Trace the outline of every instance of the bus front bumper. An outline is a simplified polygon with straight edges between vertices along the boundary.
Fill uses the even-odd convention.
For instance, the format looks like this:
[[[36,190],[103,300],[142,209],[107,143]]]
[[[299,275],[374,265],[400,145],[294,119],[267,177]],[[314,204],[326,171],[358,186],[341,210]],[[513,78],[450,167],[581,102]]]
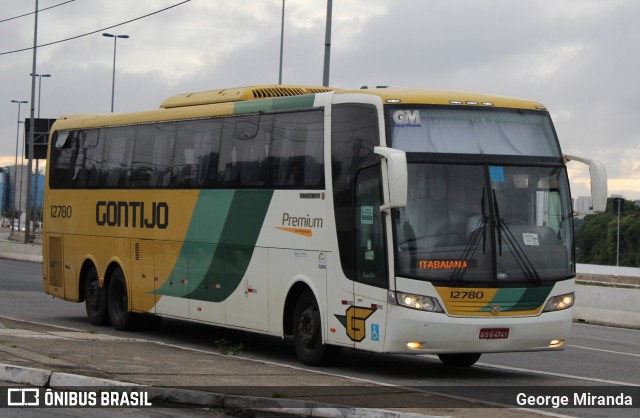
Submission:
[[[562,350],[566,344],[570,334],[572,319],[572,309],[543,313],[537,316],[515,317],[454,317],[441,313],[433,313],[409,309],[399,306],[390,306],[390,310],[385,339],[385,351],[391,353],[419,354],[466,353],[485,353],[554,350]]]

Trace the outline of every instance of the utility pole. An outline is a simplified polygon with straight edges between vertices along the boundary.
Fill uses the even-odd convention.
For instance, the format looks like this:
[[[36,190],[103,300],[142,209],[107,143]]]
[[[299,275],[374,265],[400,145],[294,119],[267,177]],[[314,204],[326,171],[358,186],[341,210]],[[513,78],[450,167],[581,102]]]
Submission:
[[[15,218],[16,212],[18,215],[17,225],[19,231],[20,217],[20,212],[21,210],[17,195],[18,191],[17,173],[18,171],[18,159],[20,131],[20,116],[21,104],[25,104],[29,102],[25,100],[11,100],[11,103],[15,103],[18,104],[18,116],[17,121],[16,142],[15,163],[14,167],[16,172],[12,174],[13,178],[14,188],[13,197],[14,215],[12,220],[11,231],[13,232],[15,229]],[[21,180],[24,173],[22,169]],[[18,204],[16,207],[16,202]]]
[[[28,166],[27,194],[26,201],[27,215],[25,221],[25,231],[24,244],[29,243],[29,239],[31,234],[31,226],[32,214],[31,207],[32,173],[34,148],[33,141],[34,143],[35,120],[35,108],[34,104],[35,100],[36,70],[37,38],[38,16],[38,0],[35,0],[35,11],[34,34],[32,69],[31,98],[30,109],[30,129],[28,137],[28,151],[29,149]]]
[[[33,196],[34,196],[33,208],[36,215],[36,221],[39,217],[38,216],[39,213],[38,208],[38,193],[39,171],[39,160],[37,157],[35,160],[35,184]],[[38,77],[38,103],[37,118],[40,119],[42,82],[42,77],[49,78],[51,77],[51,74],[35,74],[36,77]],[[34,222],[34,226],[33,233],[37,232],[37,222]],[[32,128],[35,129],[35,126]]]
[[[331,37],[332,6],[332,0],[327,0],[327,14],[326,19],[325,42],[324,62],[323,79],[323,86],[327,87],[329,84],[330,57]]]
[[[616,198],[615,201],[617,204],[617,241],[616,262],[616,267],[620,266],[619,265],[620,243],[620,225],[621,209],[621,205],[624,200],[623,198]]]
[[[282,83],[283,59],[283,52],[284,30],[285,8],[285,0],[282,0],[282,8],[281,27],[280,50],[279,74],[279,79],[278,84],[281,85]]]

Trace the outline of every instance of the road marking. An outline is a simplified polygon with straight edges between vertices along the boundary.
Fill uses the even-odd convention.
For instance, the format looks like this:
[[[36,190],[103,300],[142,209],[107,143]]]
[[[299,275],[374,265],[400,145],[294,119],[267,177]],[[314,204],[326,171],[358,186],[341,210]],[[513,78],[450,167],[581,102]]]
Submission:
[[[508,366],[504,366],[478,362],[477,365],[504,370],[516,371],[521,372],[526,372],[534,374],[539,374],[572,379],[581,380],[614,385],[629,386],[640,387],[640,385],[632,383],[593,378],[581,376],[571,375],[562,373],[558,373],[536,370],[527,369]]]
[[[616,351],[601,349],[588,347],[573,345],[568,345],[568,347],[578,348],[588,350],[603,352],[614,354],[625,355],[631,356],[640,357],[640,354],[621,352]]]

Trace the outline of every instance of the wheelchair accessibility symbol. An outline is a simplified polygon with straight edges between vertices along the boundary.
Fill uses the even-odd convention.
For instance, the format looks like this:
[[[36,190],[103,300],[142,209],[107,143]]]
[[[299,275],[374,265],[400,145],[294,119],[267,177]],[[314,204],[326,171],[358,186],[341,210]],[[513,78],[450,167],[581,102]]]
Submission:
[[[374,341],[379,341],[380,337],[379,332],[379,324],[374,323],[372,324],[371,325],[371,340]]]

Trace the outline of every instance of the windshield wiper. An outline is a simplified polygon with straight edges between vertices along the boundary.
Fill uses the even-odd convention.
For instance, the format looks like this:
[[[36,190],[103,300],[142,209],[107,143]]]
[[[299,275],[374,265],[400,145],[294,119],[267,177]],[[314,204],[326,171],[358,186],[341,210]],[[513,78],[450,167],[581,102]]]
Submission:
[[[473,257],[480,243],[480,237],[482,237],[482,249],[483,255],[486,251],[486,231],[488,218],[485,213],[485,207],[484,203],[485,197],[485,188],[483,188],[481,200],[481,215],[474,230],[470,236],[462,252],[461,261],[466,261],[465,267],[456,267],[450,277],[450,281],[453,286],[459,285],[468,268]]]
[[[492,190],[497,232],[498,247],[499,255],[502,256],[502,236],[504,232],[505,242],[511,251],[519,267],[527,279],[537,284],[541,284],[543,282],[533,264],[529,259],[510,229],[506,221],[500,217],[500,213],[498,203],[495,192],[495,190]]]

